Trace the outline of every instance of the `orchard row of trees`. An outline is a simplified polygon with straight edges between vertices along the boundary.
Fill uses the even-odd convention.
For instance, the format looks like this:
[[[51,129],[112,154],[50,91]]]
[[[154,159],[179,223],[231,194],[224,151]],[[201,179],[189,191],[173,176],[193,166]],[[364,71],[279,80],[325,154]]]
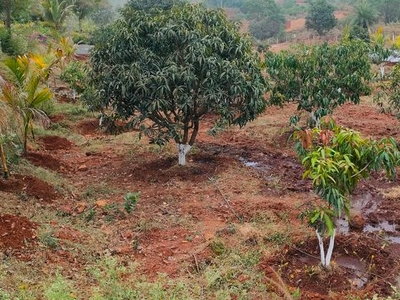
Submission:
[[[352,12],[351,18],[348,20],[346,25],[350,26],[352,35],[356,37],[367,38],[369,33],[368,31],[372,25],[379,21],[386,23],[398,22],[400,19],[400,2],[396,0],[352,0],[344,1],[311,0],[305,5],[300,5],[294,0],[285,0],[278,5],[275,0],[205,0],[206,3],[214,7],[237,7],[246,19],[250,21],[249,31],[257,40],[264,40],[274,36],[279,36],[283,31],[285,27],[285,16],[294,12],[298,14],[306,13],[306,26],[308,30],[313,30],[319,35],[324,35],[337,25],[338,27],[338,21],[334,15],[334,11],[340,7],[347,5]]]
[[[39,1],[27,0],[0,0],[0,11],[3,17],[4,23],[9,30],[12,22],[17,22],[21,23],[40,20],[48,22],[57,29],[61,29],[66,16],[70,13],[74,13],[81,20],[86,17],[90,16],[95,19],[97,14],[101,13],[106,14],[111,14],[112,7],[108,0],[43,0]]]
[[[348,1],[352,6],[352,17],[347,24],[350,29],[350,33],[352,37],[368,40],[370,32],[371,26],[380,21],[386,23],[386,24],[400,21],[400,2],[391,0],[381,0],[377,1],[367,0]],[[335,6],[325,0],[311,0],[307,11],[306,22],[306,28],[308,29],[315,30],[319,35],[323,35],[336,26],[338,22],[334,15]]]
[[[99,110],[110,121],[123,119],[130,127],[136,127],[150,138],[150,142],[162,145],[173,139],[178,147],[178,163],[184,166],[186,155],[194,143],[200,128],[202,117],[211,112],[215,117],[215,123],[210,132],[216,132],[226,126],[233,125],[243,126],[263,113],[268,105],[282,105],[289,102],[297,104],[298,113],[290,118],[291,124],[298,124],[302,113],[308,113],[308,129],[296,131],[296,150],[305,169],[304,176],[311,179],[316,193],[324,200],[324,204],[305,209],[302,215],[315,230],[320,245],[321,265],[329,268],[335,239],[335,219],[347,213],[350,206],[350,196],[362,178],[367,178],[372,171],[384,170],[390,179],[394,179],[396,167],[400,165],[400,155],[397,142],[390,138],[377,141],[366,138],[351,130],[339,127],[331,120],[323,119],[332,113],[334,109],[348,101],[358,104],[361,96],[371,94],[371,51],[376,51],[376,46],[359,39],[352,39],[348,35],[337,45],[301,46],[295,50],[277,53],[267,52],[263,63],[253,51],[251,41],[239,33],[239,28],[227,20],[222,11],[210,11],[201,6],[193,5],[179,5],[163,6],[156,9],[137,5],[137,1],[131,1],[122,12],[123,17],[103,32],[104,42],[97,45],[91,56],[91,69],[89,73],[91,92],[85,98],[88,105],[95,110]],[[325,234],[330,237],[329,247],[325,253],[323,238]]]
[[[107,120],[123,119],[132,127],[138,127],[151,138],[151,142],[162,145],[173,138],[180,148],[193,145],[203,116],[212,111],[220,116],[216,123],[213,132],[227,125],[236,124],[242,126],[257,117],[268,105],[282,105],[286,102],[297,102],[299,113],[291,117],[291,124],[297,124],[305,111],[309,114],[308,124],[312,127],[318,125],[323,117],[332,113],[334,109],[348,101],[358,104],[361,96],[370,94],[371,66],[371,53],[377,51],[377,45],[345,36],[342,42],[336,45],[325,44],[311,47],[299,46],[294,50],[277,53],[265,52],[265,62],[260,61],[259,56],[253,53],[251,41],[240,34],[236,25],[228,21],[221,11],[207,10],[201,6],[170,2],[170,5],[160,5],[155,8],[140,4],[148,2],[131,0],[122,12],[122,18],[102,31],[102,42],[96,46],[91,56],[90,87],[85,98],[92,109],[101,110]],[[266,91],[269,99],[265,100]],[[184,164],[183,156],[180,162]]]

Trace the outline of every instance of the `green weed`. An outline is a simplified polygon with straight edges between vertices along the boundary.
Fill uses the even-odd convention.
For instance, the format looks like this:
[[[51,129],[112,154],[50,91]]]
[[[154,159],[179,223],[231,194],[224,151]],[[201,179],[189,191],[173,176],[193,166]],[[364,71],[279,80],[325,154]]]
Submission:
[[[66,281],[58,272],[55,279],[45,291],[44,293],[45,299],[50,300],[72,300],[77,299],[76,294],[75,296],[73,292],[74,290],[70,282]]]
[[[100,196],[105,196],[112,195],[115,191],[116,190],[108,186],[104,183],[98,183],[100,184],[95,184],[87,186],[83,192],[82,195],[85,199],[94,199]]]
[[[137,202],[139,198],[140,193],[138,192],[133,193],[129,192],[124,196],[124,207],[125,211],[129,214],[130,213],[135,209]]]
[[[53,233],[51,232],[43,232],[39,237],[40,242],[47,247],[54,250],[59,248],[59,242],[57,238],[53,236]]]

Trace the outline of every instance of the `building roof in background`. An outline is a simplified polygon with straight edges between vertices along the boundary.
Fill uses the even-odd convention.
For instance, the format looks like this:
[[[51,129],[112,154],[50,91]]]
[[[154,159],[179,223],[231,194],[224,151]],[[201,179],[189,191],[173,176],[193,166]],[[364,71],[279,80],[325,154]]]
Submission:
[[[94,48],[94,45],[80,44],[76,44],[75,47],[76,47],[75,54],[78,55],[89,55],[91,50]]]

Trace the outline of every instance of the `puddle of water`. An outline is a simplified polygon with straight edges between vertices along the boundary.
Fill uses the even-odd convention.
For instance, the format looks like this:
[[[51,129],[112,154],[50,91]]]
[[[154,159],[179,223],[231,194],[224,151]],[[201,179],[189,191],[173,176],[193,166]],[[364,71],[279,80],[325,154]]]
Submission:
[[[393,243],[400,244],[400,237],[394,236],[389,236],[385,238],[387,239],[387,240]],[[399,279],[400,281],[400,276]]]
[[[347,219],[345,218],[339,218],[341,219],[336,219],[336,221],[335,223],[338,233],[347,234],[348,234],[350,230],[349,225],[349,223]]]
[[[396,225],[394,224],[389,224],[389,222],[388,221],[384,221],[377,224],[368,224],[364,226],[363,231],[364,232],[372,232],[381,231],[383,230],[387,232],[396,232]]]
[[[366,274],[367,269],[365,263],[361,262],[359,259],[348,256],[340,256],[335,259],[336,264],[341,267],[350,269],[354,271],[354,276],[351,280],[354,287],[359,288],[363,288],[367,284],[368,280],[367,273]],[[309,265],[317,265],[321,262],[317,258],[309,256],[302,256],[298,259],[303,263]]]
[[[365,263],[364,263],[357,258],[349,257],[351,256],[343,256],[345,255],[336,257],[335,261],[339,266],[344,267],[364,273],[366,272],[366,267]]]
[[[355,214],[360,214],[364,216],[377,210],[378,206],[381,201],[380,197],[375,197],[370,193],[366,193],[368,194],[352,196],[351,201],[351,212]],[[396,235],[392,235],[397,232],[396,230],[396,224],[391,224],[387,221],[383,221],[377,224],[366,224],[363,229],[363,232],[370,232],[385,231],[387,234],[385,238],[388,242],[400,244],[400,237]],[[349,225],[347,218],[343,217],[335,222],[338,233],[348,234],[350,230]]]
[[[252,161],[247,160],[242,157],[239,157],[239,161],[243,163],[245,166],[250,167],[258,171],[264,172],[268,172],[271,168],[269,165],[265,164],[261,164],[260,162]]]
[[[308,256],[301,256],[299,259],[302,263],[310,265],[318,265],[320,262],[320,260],[314,257]]]
[[[396,235],[392,235],[397,232],[396,229],[396,224],[391,224],[387,221],[384,221],[377,224],[366,224],[363,229],[363,232],[367,233],[370,232],[375,232],[384,231],[386,234],[385,239],[390,242],[393,243],[400,244],[400,237]],[[345,218],[340,218],[342,219],[337,219],[335,223],[338,231],[338,233],[347,234],[349,233],[350,229],[348,220]]]
[[[382,200],[378,197],[374,197],[370,192],[362,195],[353,195],[351,198],[351,207],[350,209],[351,213],[358,215],[359,214],[364,215],[364,216],[376,211],[379,205]],[[373,225],[369,224],[365,225],[362,232],[369,232],[384,231],[388,233],[396,233],[396,228],[395,224],[391,224],[387,221],[383,221],[378,224]],[[245,158],[239,156],[239,161],[243,163],[246,166],[265,173],[271,170],[271,166],[255,161],[246,160]],[[335,223],[339,233],[348,234],[350,230],[348,221],[346,217],[337,219]],[[387,241],[400,244],[400,237],[391,235],[387,235],[386,238]],[[264,179],[268,181],[273,181],[277,179],[272,174]]]
[[[258,162],[251,161],[247,161],[243,159],[240,159],[240,160],[245,166],[254,168],[260,165],[259,164]]]
[[[368,192],[368,193],[361,195],[352,195],[351,198],[351,211],[355,213],[355,214],[359,214],[361,213],[365,215],[366,215],[377,210],[378,204],[382,201],[377,197],[374,198],[372,194]]]
[[[361,262],[359,259],[347,256],[340,256],[335,259],[335,261],[339,266],[347,268],[355,271],[355,276],[356,277],[352,278],[352,282],[355,287],[360,288],[364,287],[368,281],[368,277],[366,275],[366,267],[365,263]]]

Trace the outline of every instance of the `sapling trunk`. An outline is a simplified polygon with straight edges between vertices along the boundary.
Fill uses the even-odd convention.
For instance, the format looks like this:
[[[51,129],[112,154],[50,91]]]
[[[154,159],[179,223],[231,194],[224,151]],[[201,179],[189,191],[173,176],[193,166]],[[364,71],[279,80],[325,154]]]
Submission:
[[[380,74],[381,80],[383,80],[385,75],[385,68],[386,67],[382,66],[380,68]]]
[[[332,254],[334,246],[335,237],[336,231],[336,229],[333,229],[332,237],[331,235],[330,237],[330,241],[328,249],[326,256],[326,265],[327,267],[330,266]]]
[[[320,255],[321,261],[322,266],[326,266],[325,253],[323,239],[318,230],[317,228],[316,231],[315,230],[318,239],[320,251]]]
[[[186,155],[190,150],[192,146],[191,146],[187,144],[178,144],[178,164],[184,166],[182,165],[186,165]]]
[[[333,229],[333,233],[330,239],[329,246],[326,255],[325,254],[324,244],[323,239],[321,235],[318,230],[318,229],[315,230],[319,244],[320,252],[321,264],[324,268],[328,268],[329,267],[331,263],[331,259],[333,251],[335,238],[336,230],[337,229]]]
[[[1,159],[3,170],[3,175],[4,179],[8,179],[9,177],[9,170],[8,170],[6,158],[3,146],[4,145],[0,144],[0,153]]]

